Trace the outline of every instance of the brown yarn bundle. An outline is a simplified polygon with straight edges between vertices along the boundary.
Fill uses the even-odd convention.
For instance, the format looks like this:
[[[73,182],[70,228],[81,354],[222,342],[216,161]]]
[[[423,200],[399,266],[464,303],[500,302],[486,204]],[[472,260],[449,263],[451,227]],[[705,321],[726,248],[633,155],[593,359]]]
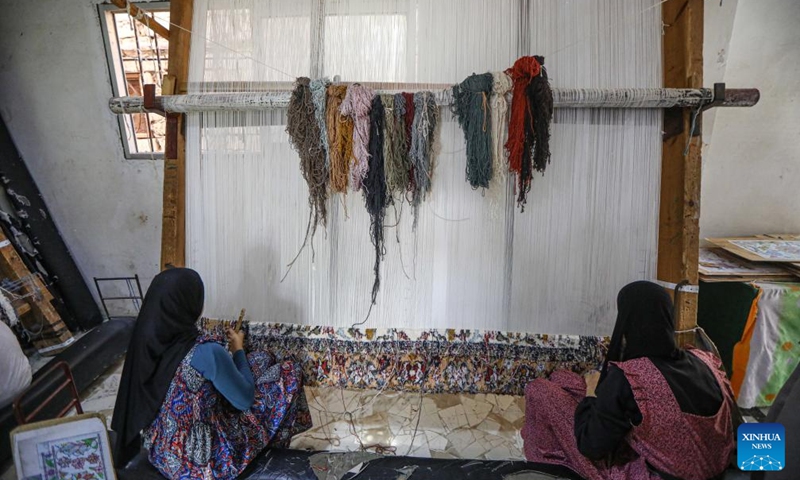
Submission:
[[[325,153],[320,131],[319,124],[316,119],[309,78],[303,77],[297,79],[288,107],[287,132],[293,147],[299,154],[301,172],[308,186],[309,192],[309,204],[311,209],[307,234],[313,237],[319,224],[325,226],[327,218],[328,174],[325,164]]]
[[[340,114],[339,110],[347,91],[347,85],[334,85],[327,88],[326,122],[330,157],[330,188],[332,192],[339,192],[346,193],[348,185],[349,167],[353,150],[353,124],[352,120]]]

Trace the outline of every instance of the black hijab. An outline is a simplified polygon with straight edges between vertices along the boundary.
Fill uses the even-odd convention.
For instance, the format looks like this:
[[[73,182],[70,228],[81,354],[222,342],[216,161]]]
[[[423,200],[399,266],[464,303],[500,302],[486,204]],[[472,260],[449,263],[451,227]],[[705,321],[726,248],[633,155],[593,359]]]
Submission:
[[[198,273],[191,269],[173,268],[159,273],[153,280],[146,294],[132,334],[123,369],[111,427],[117,435],[114,451],[114,460],[118,468],[123,468],[141,449],[140,431],[151,424],[159,410],[179,364],[195,343],[199,333],[195,324],[202,313],[204,302],[204,285]]]
[[[672,300],[664,288],[652,282],[639,281],[627,285],[619,292],[617,300],[618,314],[607,355],[602,370],[600,381],[604,379],[608,372],[608,363],[614,361],[623,361],[642,357],[655,358],[676,358],[681,354],[674,340],[674,321]]]

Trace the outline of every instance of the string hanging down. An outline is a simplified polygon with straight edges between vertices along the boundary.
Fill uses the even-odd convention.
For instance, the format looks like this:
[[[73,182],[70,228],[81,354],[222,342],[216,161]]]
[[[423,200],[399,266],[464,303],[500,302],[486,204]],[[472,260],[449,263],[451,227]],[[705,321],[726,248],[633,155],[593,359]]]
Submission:
[[[755,106],[761,95],[757,89],[725,89],[725,99],[721,101],[715,96],[714,89],[620,88],[609,89],[553,88],[553,108],[644,108],[701,107],[709,104],[722,107],[744,107]],[[152,110],[174,113],[191,113],[229,111],[261,111],[271,109],[288,108],[293,83],[271,82],[269,91],[256,91],[233,93],[204,93],[154,97],[151,105],[146,106],[145,97],[114,97],[109,100],[109,109],[116,114],[141,113]],[[417,90],[427,85],[403,84],[376,84],[390,88],[376,89],[377,94],[397,93],[401,91]],[[431,90],[438,106],[448,106],[454,103],[452,88]],[[369,87],[375,84],[364,82],[360,84]]]
[[[663,91],[661,8],[651,8],[658,0],[530,0],[421,0],[412,2],[324,1],[194,0],[190,72],[176,90],[191,96],[167,98],[165,110],[201,112],[186,115],[186,263],[207,278],[207,314],[216,316],[238,311],[244,305],[258,319],[349,328],[373,306],[366,327],[464,328],[527,332],[606,334],[614,321],[613,300],[620,286],[637,278],[655,278],[663,122],[661,107],[706,105],[717,98],[711,90]],[[504,171],[506,130],[513,100],[507,81],[489,96],[486,115],[503,120],[485,125],[492,131],[492,181],[477,192],[465,181],[466,151],[465,135],[451,112],[452,86],[474,73],[501,72],[521,57],[537,53],[546,56],[556,111],[550,145],[552,159],[544,179],[535,174],[524,215],[515,208],[516,178]],[[380,290],[372,306],[376,249],[371,237],[373,220],[362,192],[354,193],[349,186],[354,126],[339,111],[349,85],[356,81],[380,94],[384,109],[384,194],[373,197],[376,214],[387,195],[380,263]],[[310,243],[314,253],[300,256],[285,281],[280,279],[303,241],[309,218],[309,187],[286,131],[293,80],[303,77],[333,81],[309,84],[315,120],[325,114],[329,158],[312,164],[314,173],[324,164],[328,169],[327,229]],[[419,136],[417,107],[431,105],[427,118],[438,120],[431,136]],[[162,108],[162,99],[151,94],[149,103],[139,98],[139,108]],[[311,123],[310,107],[304,100],[306,127]]]

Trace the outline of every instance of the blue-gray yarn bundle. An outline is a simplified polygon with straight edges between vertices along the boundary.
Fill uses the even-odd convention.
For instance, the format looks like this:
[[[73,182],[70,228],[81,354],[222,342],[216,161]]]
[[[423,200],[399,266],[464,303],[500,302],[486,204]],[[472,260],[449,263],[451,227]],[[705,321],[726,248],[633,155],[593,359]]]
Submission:
[[[319,127],[321,143],[324,150],[325,160],[325,165],[326,171],[330,166],[330,160],[328,136],[327,132],[326,123],[327,88],[331,83],[328,78],[323,78],[310,81],[310,87],[315,117]]]
[[[417,213],[420,204],[431,190],[431,182],[433,167],[432,153],[434,140],[434,134],[438,119],[438,108],[436,104],[435,97],[432,92],[416,92],[414,96],[414,103],[415,113],[413,121],[411,144],[409,155],[414,171],[414,190],[412,196],[412,203],[414,214],[414,229],[417,224]]]
[[[472,188],[488,188],[492,177],[492,136],[490,96],[492,92],[494,79],[491,73],[484,74],[474,74],[468,77],[460,84],[453,87],[454,102],[453,110],[464,133],[466,144],[466,176]]]

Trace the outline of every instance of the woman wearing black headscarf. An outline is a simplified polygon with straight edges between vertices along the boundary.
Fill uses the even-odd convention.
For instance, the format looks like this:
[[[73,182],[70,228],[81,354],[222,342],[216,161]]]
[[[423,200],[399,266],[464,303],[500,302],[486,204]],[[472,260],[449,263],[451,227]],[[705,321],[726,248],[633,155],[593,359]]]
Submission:
[[[287,443],[291,435],[309,428],[310,420],[301,382],[301,371],[290,361],[278,363],[268,354],[259,351],[245,356],[243,348],[243,333],[227,330],[230,355],[222,345],[222,339],[203,337],[195,326],[203,311],[204,285],[196,271],[176,267],[157,274],[149,287],[136,322],[124,365],[111,427],[117,434],[114,455],[115,462],[120,469],[145,445],[151,463],[168,478],[235,478],[265,446]]]
[[[798,366],[780,390],[765,419],[765,423],[778,423],[785,428],[784,444],[793,449],[797,449],[796,445],[800,445],[800,366]],[[795,456],[787,456],[783,470],[776,472],[756,472],[751,475],[751,480],[797,480],[800,476],[800,460]]]
[[[565,465],[588,479],[665,479],[704,480],[720,474],[728,465],[734,446],[734,435],[731,413],[735,406],[729,384],[718,359],[710,354],[693,349],[685,350],[676,347],[674,336],[673,305],[668,293],[658,285],[648,282],[635,282],[623,288],[618,295],[618,316],[602,372],[588,375],[585,380],[570,372],[555,372],[549,380],[538,379],[526,387],[526,422],[522,434],[527,458],[532,461]]]

